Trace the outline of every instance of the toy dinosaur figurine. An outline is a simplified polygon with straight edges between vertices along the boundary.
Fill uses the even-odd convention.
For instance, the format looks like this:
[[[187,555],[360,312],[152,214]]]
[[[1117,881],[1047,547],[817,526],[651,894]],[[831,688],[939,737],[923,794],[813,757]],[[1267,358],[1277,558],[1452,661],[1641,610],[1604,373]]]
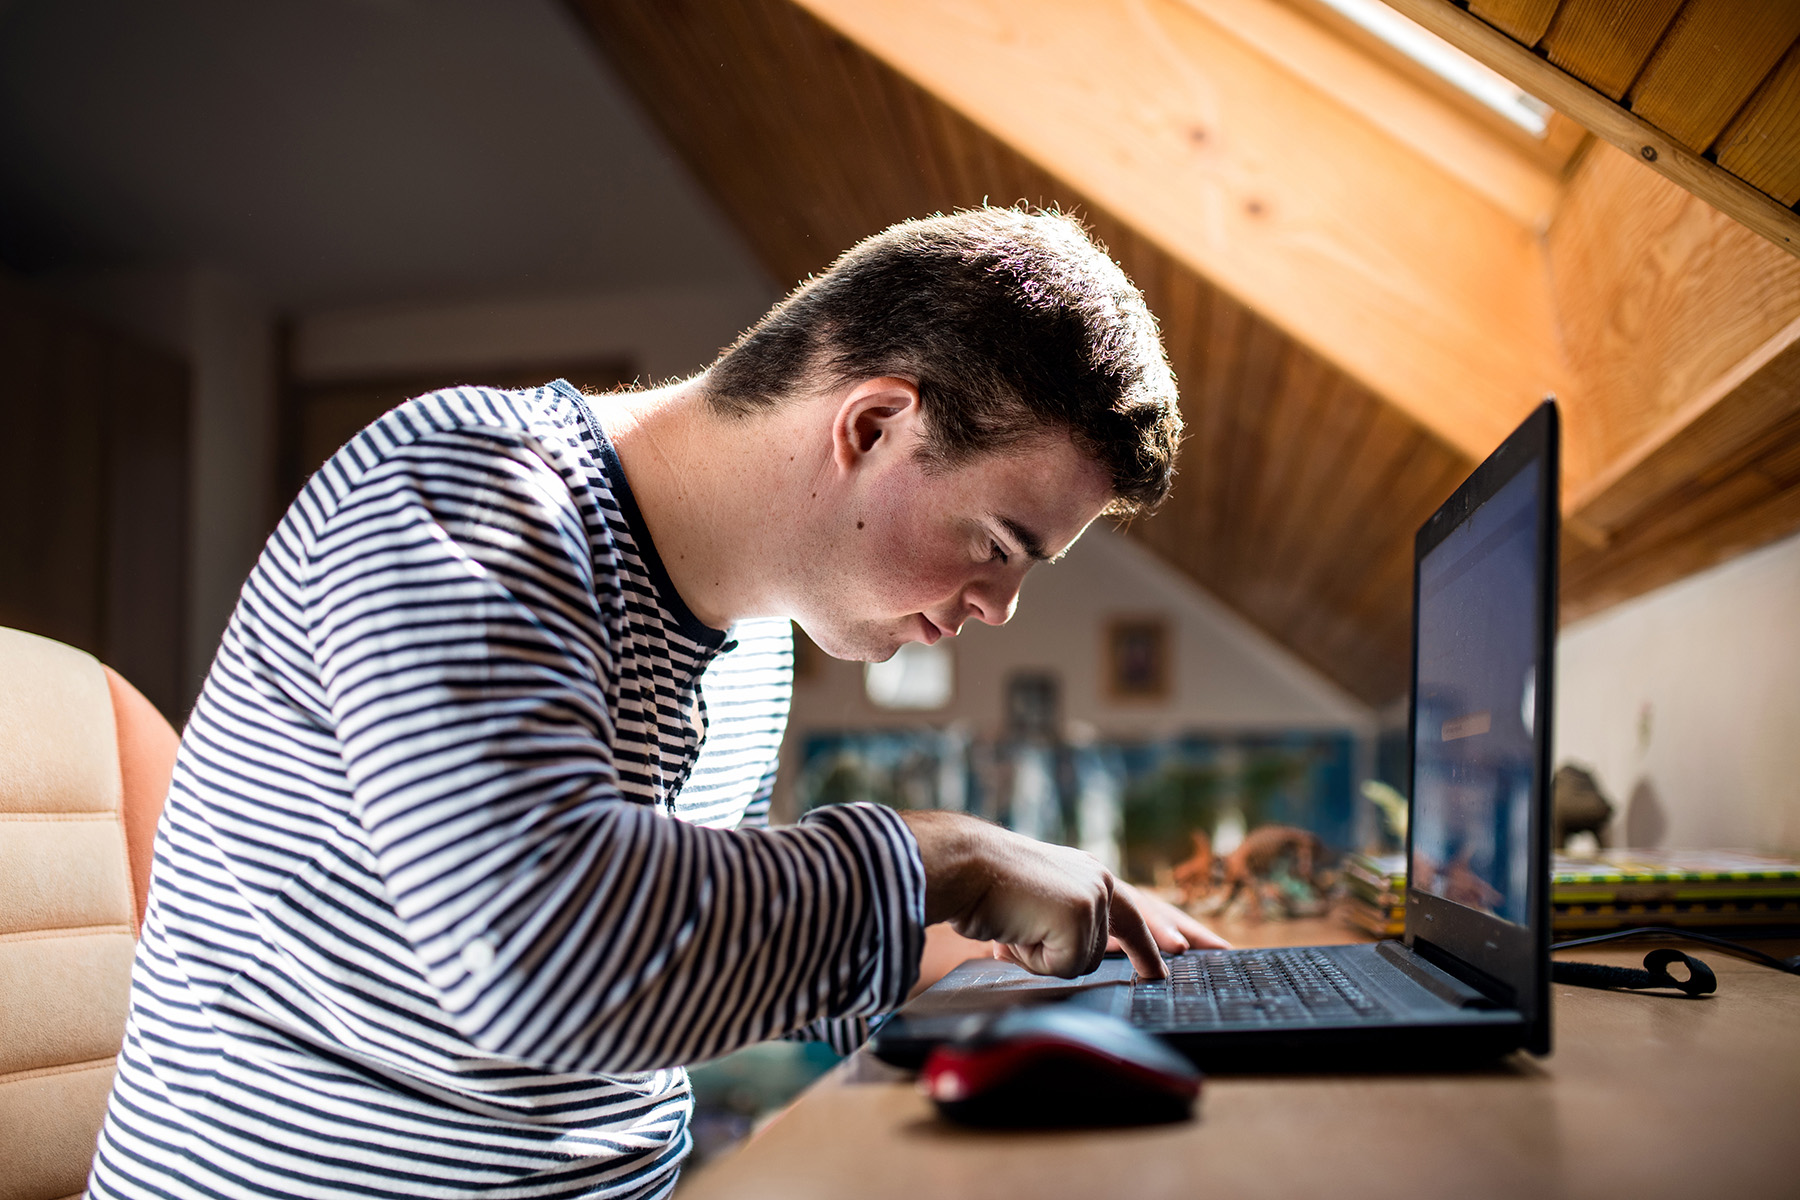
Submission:
[[[1192,904],[1205,896],[1212,890],[1215,861],[1210,838],[1203,830],[1193,830],[1191,836],[1195,850],[1193,856],[1173,868],[1174,883],[1180,889],[1182,904]]]
[[[1241,844],[1222,859],[1220,889],[1190,886],[1183,881],[1196,875],[1200,853],[1178,868],[1177,882],[1183,884],[1184,898],[1205,898],[1204,914],[1218,914],[1242,899],[1254,915],[1278,918],[1313,914],[1321,910],[1323,887],[1318,871],[1325,850],[1317,834],[1291,826],[1267,825],[1248,832]],[[1196,851],[1202,848],[1202,837],[1195,835]],[[1211,857],[1210,842],[1205,842],[1205,855]],[[1210,869],[1203,878],[1210,885]]]

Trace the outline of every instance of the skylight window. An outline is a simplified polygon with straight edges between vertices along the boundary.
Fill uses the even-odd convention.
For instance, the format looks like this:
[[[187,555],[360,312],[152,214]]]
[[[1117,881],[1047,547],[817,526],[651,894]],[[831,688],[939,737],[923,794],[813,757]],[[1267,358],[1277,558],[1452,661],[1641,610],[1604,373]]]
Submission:
[[[1544,136],[1552,109],[1497,73],[1453,47],[1378,0],[1316,0],[1319,3],[1468,94],[1537,138]]]

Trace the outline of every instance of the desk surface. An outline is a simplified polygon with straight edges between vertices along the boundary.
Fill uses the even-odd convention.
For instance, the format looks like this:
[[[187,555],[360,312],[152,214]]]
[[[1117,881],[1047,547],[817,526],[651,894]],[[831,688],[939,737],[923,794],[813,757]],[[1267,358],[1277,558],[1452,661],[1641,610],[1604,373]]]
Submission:
[[[1520,1053],[1481,1073],[1379,1076],[1215,1076],[1208,1079],[1194,1122],[1147,1129],[996,1134],[960,1129],[941,1122],[908,1077],[860,1053],[826,1076],[743,1147],[684,1181],[679,1200],[855,1198],[1160,1197],[1380,1198],[1473,1197],[1800,1197],[1800,980],[1719,952],[1699,951],[1720,979],[1718,993],[1702,999],[1553,987],[1555,1053],[1541,1061]],[[1345,928],[1321,921],[1220,929],[1238,945],[1353,941]],[[1562,958],[1640,966],[1647,941],[1561,952]]]

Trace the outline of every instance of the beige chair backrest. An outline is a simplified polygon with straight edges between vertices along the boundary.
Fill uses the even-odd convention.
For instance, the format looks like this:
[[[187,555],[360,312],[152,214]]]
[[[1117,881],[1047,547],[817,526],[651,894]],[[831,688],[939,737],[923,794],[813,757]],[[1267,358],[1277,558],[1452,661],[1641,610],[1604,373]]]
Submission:
[[[151,836],[172,766],[175,733],[135,690],[84,652],[18,631],[0,628],[0,1200],[51,1200],[83,1192],[123,1033],[136,928],[148,879]]]

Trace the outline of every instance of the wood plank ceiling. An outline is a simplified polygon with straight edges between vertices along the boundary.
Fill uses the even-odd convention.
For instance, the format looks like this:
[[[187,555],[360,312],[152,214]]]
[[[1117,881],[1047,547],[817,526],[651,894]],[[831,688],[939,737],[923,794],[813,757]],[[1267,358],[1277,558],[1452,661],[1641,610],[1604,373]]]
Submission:
[[[1681,185],[1800,256],[1800,101],[1800,5],[1790,0],[1466,0],[1466,6],[1445,0],[1386,0],[1394,7]]]
[[[1615,102],[1624,102],[1634,114],[1789,208],[1800,200],[1800,23],[1800,4],[1782,0],[1654,0],[1630,5],[1602,0],[1471,0],[1469,10]]]
[[[798,279],[889,222],[987,201],[1056,204],[1080,213],[1142,288],[1162,323],[1190,432],[1175,495],[1130,533],[1356,695],[1378,704],[1404,693],[1408,663],[1411,533],[1545,391],[1558,392],[1569,416],[1571,517],[1565,607],[1582,612],[1707,562],[1718,530],[1736,530],[1739,548],[1800,525],[1800,428],[1772,441],[1769,430],[1799,425],[1800,401],[1778,381],[1800,368],[1800,264],[1615,152],[1580,154],[1572,174],[1384,70],[1280,0],[1146,0],[1099,6],[1068,0],[570,0],[620,72],[778,279]],[[1762,516],[1746,521],[1742,462],[1758,462]],[[1652,364],[1633,363],[1645,334],[1683,331]],[[1591,354],[1566,354],[1572,313],[1586,315]],[[1683,432],[1710,419],[1720,427],[1698,455]],[[1631,270],[1647,238],[1662,256],[1654,270]],[[1723,296],[1730,330],[1721,337],[1705,305]],[[1622,231],[1607,221],[1621,205],[1648,215]],[[1585,400],[1610,388],[1623,399],[1602,414]]]

